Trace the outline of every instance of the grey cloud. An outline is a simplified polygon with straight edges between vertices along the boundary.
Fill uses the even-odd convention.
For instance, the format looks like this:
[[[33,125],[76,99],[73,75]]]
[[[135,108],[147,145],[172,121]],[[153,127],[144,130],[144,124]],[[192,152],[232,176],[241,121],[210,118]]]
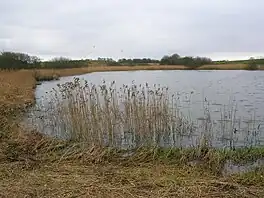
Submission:
[[[263,36],[264,30],[261,24],[264,17],[262,10],[264,3],[260,0],[249,1],[245,0],[219,0],[215,1],[205,0],[165,0],[161,1],[155,0],[147,0],[143,1],[135,0],[99,0],[95,1],[75,0],[42,1],[26,0],[0,0],[0,49],[25,52],[43,57],[61,56],[94,58],[99,56],[116,58],[127,57],[147,57],[160,58],[164,55],[175,52],[184,55],[200,55],[218,57],[225,56],[229,58],[240,54],[244,56],[264,53],[264,40]]]

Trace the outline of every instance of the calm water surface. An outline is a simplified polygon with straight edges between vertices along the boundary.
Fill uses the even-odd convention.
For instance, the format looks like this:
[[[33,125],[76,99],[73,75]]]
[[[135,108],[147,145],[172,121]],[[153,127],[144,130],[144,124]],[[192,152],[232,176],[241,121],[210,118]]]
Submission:
[[[101,84],[103,80],[107,83],[115,80],[117,88],[125,84],[130,85],[134,81],[136,85],[147,83],[151,85],[158,84],[169,87],[170,94],[176,94],[179,99],[179,107],[182,112],[193,121],[198,123],[203,120],[205,105],[209,110],[214,124],[218,125],[219,131],[221,127],[221,123],[227,114],[225,116],[224,112],[228,112],[230,109],[237,110],[235,114],[235,119],[240,121],[232,129],[237,128],[241,128],[241,133],[237,134],[235,139],[236,145],[241,146],[248,144],[264,144],[264,130],[263,126],[264,116],[264,72],[258,71],[131,71],[127,72],[100,72],[77,76],[78,77],[94,84]],[[44,82],[36,88],[36,92],[37,104],[45,105],[48,101],[47,99],[43,100],[44,95],[46,98],[48,92],[57,87],[57,84],[72,81],[74,77],[62,77],[59,81]]]

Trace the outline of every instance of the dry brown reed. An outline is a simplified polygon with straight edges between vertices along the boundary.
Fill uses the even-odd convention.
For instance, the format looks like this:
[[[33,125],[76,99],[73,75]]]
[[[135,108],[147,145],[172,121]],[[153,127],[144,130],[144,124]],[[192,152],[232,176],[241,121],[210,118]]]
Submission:
[[[213,147],[217,145],[227,148],[234,149],[241,146],[250,147],[260,146],[259,135],[260,125],[254,119],[249,120],[249,124],[245,127],[244,121],[236,118],[237,109],[233,106],[222,109],[219,118],[219,123],[211,119],[209,104],[204,106],[204,115],[201,115],[201,122],[194,124],[190,117],[184,116],[179,110],[177,105],[180,101],[173,95],[169,94],[168,87],[162,87],[158,84],[151,87],[147,83],[138,85],[133,84],[129,86],[125,85],[117,88],[114,82],[108,84],[104,82],[100,85],[89,84],[87,81],[83,81],[75,77],[73,82],[68,82],[64,84],[58,84],[58,87],[47,94],[43,104],[39,103],[39,106],[33,115],[33,123],[37,125],[39,131],[78,142],[84,142],[90,146],[104,146],[124,148],[129,147],[136,148],[141,146],[179,147],[193,146],[194,147],[200,146]]]
[[[60,136],[79,142],[85,142],[90,145],[117,147],[125,145],[124,141],[129,139],[131,142],[127,144],[133,147],[146,146],[155,146],[161,142],[169,141],[174,147],[179,143],[179,136],[189,135],[192,131],[192,124],[178,111],[176,97],[168,95],[168,87],[162,87],[156,84],[152,89],[147,83],[144,85],[134,85],[130,86],[124,85],[119,90],[115,86],[115,81],[108,85],[105,82],[98,86],[90,84],[86,81],[82,81],[76,77],[73,82],[69,82],[64,84],[58,84],[58,89],[54,89],[47,97],[44,101],[50,100],[48,106],[40,107],[43,110],[41,116],[45,115],[46,119],[52,122],[50,130],[53,135]]]
[[[0,104],[11,105],[23,105],[31,102],[34,101],[34,96],[35,80],[31,72],[29,72],[25,70],[22,70],[18,71],[0,71]]]
[[[7,131],[11,130],[10,126],[15,124],[14,120],[17,115],[26,108],[34,102],[34,94],[35,80],[31,73],[26,71],[0,71],[0,138],[7,135]]]

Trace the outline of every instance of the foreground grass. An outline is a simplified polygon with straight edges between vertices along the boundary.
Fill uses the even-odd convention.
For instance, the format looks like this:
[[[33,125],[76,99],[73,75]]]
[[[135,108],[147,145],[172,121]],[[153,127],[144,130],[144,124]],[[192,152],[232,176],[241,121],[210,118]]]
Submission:
[[[259,168],[248,173],[227,176],[223,176],[218,172],[218,168],[224,160],[231,158],[238,162],[242,163],[246,160],[252,160],[251,156],[260,157],[264,154],[263,149],[241,150],[225,152],[214,150],[209,151],[199,150],[176,150],[178,149],[171,150],[144,148],[138,150],[132,155],[128,157],[123,157],[123,153],[116,150],[84,147],[78,143],[61,141],[53,139],[49,139],[39,134],[27,133],[22,131],[18,131],[1,143],[2,157],[0,156],[0,197],[213,197],[264,197],[264,168]],[[200,159],[200,163],[196,164],[186,163],[195,159]]]
[[[245,174],[241,174],[224,176],[219,173],[224,161],[228,159],[232,159],[239,163],[244,163],[264,156],[264,152],[262,148],[256,149],[230,151],[195,149],[167,149],[143,148],[136,151],[130,156],[124,157],[123,152],[111,149],[98,148],[94,147],[90,148],[79,143],[69,142],[48,138],[37,133],[24,132],[19,126],[12,129],[7,138],[1,138],[0,145],[0,197],[209,197],[264,197],[264,168],[259,168]],[[197,164],[188,163],[194,160],[198,160]]]
[[[1,164],[0,171],[0,196],[3,197],[111,197],[190,197],[264,197],[263,185],[259,184],[259,186],[246,185],[241,182],[241,176],[226,178],[220,178],[205,171],[194,167],[156,164],[146,164],[138,166],[127,166],[109,164],[105,165],[87,165],[76,162],[70,162],[66,163],[58,163],[44,164],[37,168],[27,167],[22,168],[22,164],[15,163]]]
[[[5,140],[5,147],[1,148],[4,152],[0,161],[0,197],[116,197],[209,197],[264,197],[264,168],[257,169],[245,174],[240,174],[228,176],[223,176],[211,168],[217,165],[217,163],[231,155],[236,156],[235,159],[242,162],[243,160],[256,153],[262,153],[260,148],[257,152],[253,149],[251,152],[231,151],[229,155],[211,151],[207,156],[199,150],[196,154],[201,159],[203,163],[194,165],[193,164],[184,163],[191,159],[195,156],[193,150],[179,150],[141,149],[136,152],[131,156],[124,158],[122,153],[112,150],[96,148],[85,149],[81,146],[72,142],[65,142],[52,139],[48,139],[38,134],[22,133],[16,132],[9,140]]]

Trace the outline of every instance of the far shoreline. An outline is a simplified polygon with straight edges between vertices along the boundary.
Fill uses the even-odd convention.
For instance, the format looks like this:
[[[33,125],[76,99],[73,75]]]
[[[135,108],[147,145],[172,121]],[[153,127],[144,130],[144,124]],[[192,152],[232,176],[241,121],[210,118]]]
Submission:
[[[100,66],[96,65],[96,66],[91,65],[84,67],[75,68],[55,69],[49,69],[45,68],[41,69],[36,69],[30,70],[32,69],[25,70],[28,71],[34,71],[37,76],[37,81],[42,81],[55,80],[59,78],[59,77],[70,76],[78,75],[95,72],[101,72],[122,71],[129,71],[150,70],[248,70],[247,68],[247,64],[215,64],[211,65],[205,65],[194,69],[190,69],[189,67],[182,65],[157,65],[135,66]],[[264,70],[264,67],[259,67],[256,71],[260,70]]]

